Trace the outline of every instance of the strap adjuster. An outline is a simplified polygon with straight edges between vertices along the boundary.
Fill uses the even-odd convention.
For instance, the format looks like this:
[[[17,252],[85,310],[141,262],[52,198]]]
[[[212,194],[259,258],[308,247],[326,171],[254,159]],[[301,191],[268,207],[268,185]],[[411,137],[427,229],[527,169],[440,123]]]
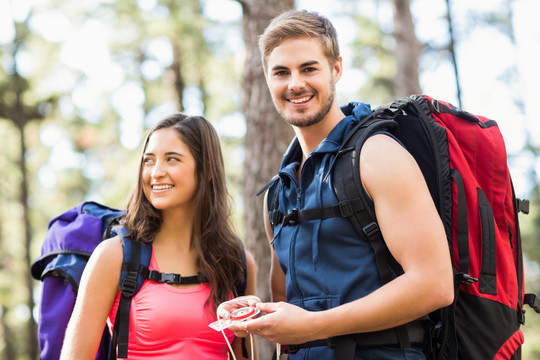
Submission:
[[[362,228],[362,229],[364,233],[370,240],[371,241],[374,236],[379,232],[379,227],[377,223],[373,221],[373,222],[370,223]]]
[[[525,325],[525,310],[518,310],[518,321],[521,325]]]
[[[123,296],[130,298],[135,294],[137,286],[137,278],[138,274],[135,272],[130,272],[126,277],[123,282],[121,288],[121,292]]]
[[[273,210],[269,212],[269,221],[272,226],[274,226],[280,223],[282,220],[283,215],[282,214],[279,210]]]
[[[455,275],[455,279],[460,283],[468,285],[470,285],[478,281],[478,279],[473,277],[468,274],[467,274],[460,272]]]
[[[353,211],[351,204],[349,201],[343,201],[338,204],[340,212],[342,217],[348,217],[352,216],[354,212]]]
[[[297,225],[298,223],[298,214],[299,210],[296,208],[288,210],[283,219],[282,226],[293,225]]]

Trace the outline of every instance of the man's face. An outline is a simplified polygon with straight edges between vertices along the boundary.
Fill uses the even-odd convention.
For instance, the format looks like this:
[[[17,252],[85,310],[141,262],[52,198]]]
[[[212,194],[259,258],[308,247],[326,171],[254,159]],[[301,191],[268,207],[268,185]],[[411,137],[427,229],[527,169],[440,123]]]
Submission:
[[[266,79],[275,107],[284,119],[292,125],[298,127],[306,127],[316,124],[325,118],[334,104],[335,100],[335,85],[341,75],[341,61],[337,61],[336,64],[329,64],[328,60],[323,51],[322,45],[318,39],[304,37],[285,40],[271,52],[267,59]]]

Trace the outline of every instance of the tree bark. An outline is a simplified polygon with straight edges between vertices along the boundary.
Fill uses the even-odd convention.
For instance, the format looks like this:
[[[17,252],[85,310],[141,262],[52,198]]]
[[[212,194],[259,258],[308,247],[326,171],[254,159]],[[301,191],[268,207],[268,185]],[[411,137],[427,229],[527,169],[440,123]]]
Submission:
[[[246,231],[244,238],[248,249],[254,255],[257,265],[257,294],[264,301],[270,301],[270,291],[269,280],[271,253],[264,229],[263,216],[263,196],[256,197],[255,193],[262,187],[277,173],[282,156],[293,136],[292,129],[279,115],[275,109],[268,90],[265,79],[258,47],[258,37],[273,18],[283,11],[295,8],[294,0],[239,0],[243,9],[243,18],[242,22],[246,56],[243,77],[243,111],[246,122],[245,151],[245,159],[243,171],[243,195],[245,227]],[[273,351],[273,345],[265,341],[259,341],[259,359],[270,359]]]
[[[458,103],[458,107],[462,108],[461,84],[460,83],[459,72],[456,55],[455,44],[455,39],[453,25],[453,21],[451,9],[450,0],[446,0],[447,10],[447,15],[448,29],[450,40],[448,45],[448,49],[450,54],[453,67],[455,80],[456,84],[456,95]]]
[[[173,62],[170,67],[174,74],[174,90],[176,91],[177,99],[177,107],[180,112],[184,111],[183,102],[183,95],[185,87],[185,83],[182,74],[181,70],[182,66],[182,59],[181,50],[179,46],[172,40],[173,48]]]
[[[25,242],[25,260],[28,270],[33,262],[30,254],[32,233],[31,229],[28,202],[28,178],[26,168],[26,150],[24,124],[19,127],[20,137],[20,153],[19,165],[22,179],[21,184],[20,202],[21,202],[23,210],[23,219],[25,232],[24,236]],[[32,359],[38,359],[37,327],[32,315],[35,304],[33,297],[33,280],[29,270],[27,271],[25,276],[27,291],[28,289],[27,305],[30,312],[30,317],[27,323],[27,329],[29,340],[29,348],[28,350]],[[22,122],[26,123],[27,121]]]
[[[394,17],[394,35],[396,42],[396,48],[395,53],[397,64],[397,72],[394,83],[394,95],[397,97],[403,97],[408,95],[421,93],[419,81],[418,61],[421,48],[417,41],[415,34],[414,25],[410,9],[410,0],[392,0]]]

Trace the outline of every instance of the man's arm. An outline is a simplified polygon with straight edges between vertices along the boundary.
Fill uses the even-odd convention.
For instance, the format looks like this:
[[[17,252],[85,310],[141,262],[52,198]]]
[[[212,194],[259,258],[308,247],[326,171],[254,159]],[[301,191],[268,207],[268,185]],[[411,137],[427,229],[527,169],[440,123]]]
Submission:
[[[271,341],[292,344],[352,333],[370,332],[393,327],[412,321],[436,309],[450,304],[453,299],[453,282],[449,251],[443,226],[434,205],[422,175],[414,159],[403,147],[390,137],[380,134],[367,139],[361,153],[360,170],[364,187],[374,202],[376,215],[385,241],[391,253],[403,268],[404,274],[365,297],[329,310],[317,312],[309,312],[292,305],[284,303],[260,304],[261,310],[271,314],[242,324],[246,330],[265,337]]]

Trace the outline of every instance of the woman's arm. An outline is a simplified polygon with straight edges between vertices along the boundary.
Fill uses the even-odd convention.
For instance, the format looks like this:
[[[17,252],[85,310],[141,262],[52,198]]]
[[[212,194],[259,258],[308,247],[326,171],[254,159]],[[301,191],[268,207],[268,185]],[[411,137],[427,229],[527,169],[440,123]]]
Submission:
[[[119,236],[104,241],[97,246],[84,270],[81,280],[79,290],[73,312],[67,328],[60,360],[83,359],[93,360],[95,358],[107,319],[119,289],[119,283],[123,254],[122,245]]]

